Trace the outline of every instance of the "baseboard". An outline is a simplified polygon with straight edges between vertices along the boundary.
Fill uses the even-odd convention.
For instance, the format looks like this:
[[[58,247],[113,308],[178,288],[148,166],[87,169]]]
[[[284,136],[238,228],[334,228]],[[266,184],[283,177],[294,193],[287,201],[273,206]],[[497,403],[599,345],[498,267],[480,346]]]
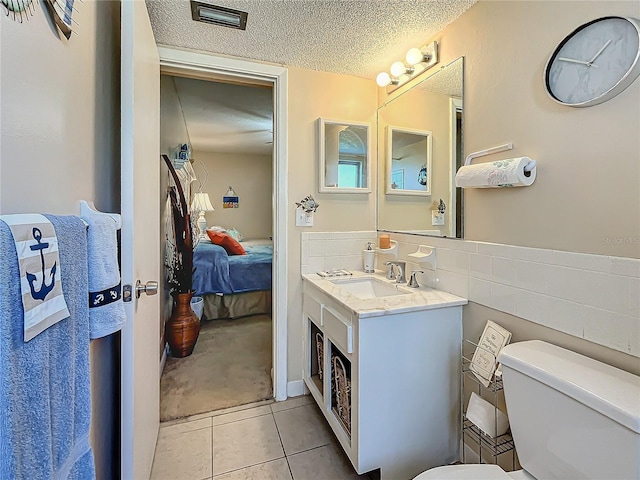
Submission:
[[[293,397],[305,395],[307,390],[303,380],[298,380],[296,381],[291,381],[287,383],[287,397]]]
[[[162,354],[160,362],[160,369],[159,367],[160,377],[162,374],[166,363],[167,355],[168,357],[169,348],[168,344],[165,344],[165,347]]]

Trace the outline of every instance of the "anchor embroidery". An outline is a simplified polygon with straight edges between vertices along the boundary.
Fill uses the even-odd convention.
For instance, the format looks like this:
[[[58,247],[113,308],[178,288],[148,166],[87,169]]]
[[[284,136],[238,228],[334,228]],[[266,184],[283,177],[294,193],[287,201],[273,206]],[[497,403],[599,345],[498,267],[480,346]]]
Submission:
[[[57,268],[57,263],[56,261],[51,269],[50,277],[51,275],[51,283],[47,286],[45,278],[45,262],[43,250],[49,248],[49,242],[41,242],[42,235],[41,230],[34,226],[32,233],[33,238],[38,242],[36,245],[31,245],[30,248],[33,251],[40,251],[42,270],[42,283],[39,290],[35,290],[36,275],[26,272],[26,276],[30,287],[32,297],[37,300],[45,300],[46,297],[53,289],[55,285],[55,275]]]

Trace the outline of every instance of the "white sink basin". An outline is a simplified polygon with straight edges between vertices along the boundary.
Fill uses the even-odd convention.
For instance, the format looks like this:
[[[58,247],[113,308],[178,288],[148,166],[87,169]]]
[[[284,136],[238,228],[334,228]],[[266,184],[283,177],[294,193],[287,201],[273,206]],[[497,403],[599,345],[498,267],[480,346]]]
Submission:
[[[396,285],[390,284],[374,278],[359,278],[357,279],[347,279],[331,280],[332,283],[347,291],[358,298],[365,299],[383,297],[402,295],[405,295],[409,293],[397,289]]]

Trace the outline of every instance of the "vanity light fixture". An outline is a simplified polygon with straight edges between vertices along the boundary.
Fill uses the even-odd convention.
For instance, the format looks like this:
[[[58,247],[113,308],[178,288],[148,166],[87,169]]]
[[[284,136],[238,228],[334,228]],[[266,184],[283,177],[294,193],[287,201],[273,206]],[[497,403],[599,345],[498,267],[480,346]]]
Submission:
[[[406,66],[402,61],[397,61],[392,64],[390,68],[391,74],[395,77],[399,77],[404,74],[411,75],[414,73],[415,69],[411,66]]]
[[[414,47],[407,51],[405,59],[408,64],[413,66],[422,62],[430,62],[432,54],[429,52],[424,52],[420,49]]]
[[[247,12],[232,9],[191,0],[191,11],[193,20],[236,29],[246,30]]]
[[[401,61],[394,62],[391,66],[390,71],[391,75],[386,72],[382,72],[375,78],[379,87],[389,87],[387,91],[389,93],[418,76],[430,68],[438,63],[438,45],[435,41],[420,48],[411,48],[407,53],[405,58],[406,64]]]
[[[400,81],[396,78],[392,78],[387,72],[382,72],[377,75],[376,80],[378,86],[383,87],[390,85],[398,85]]]

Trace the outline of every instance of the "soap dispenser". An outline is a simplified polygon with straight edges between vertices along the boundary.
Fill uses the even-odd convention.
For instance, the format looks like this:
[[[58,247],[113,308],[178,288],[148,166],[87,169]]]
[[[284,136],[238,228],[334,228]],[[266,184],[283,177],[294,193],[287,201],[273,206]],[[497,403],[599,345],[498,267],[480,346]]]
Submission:
[[[372,243],[368,241],[367,245],[367,249],[363,251],[364,269],[364,273],[374,273],[375,252],[372,248]]]

